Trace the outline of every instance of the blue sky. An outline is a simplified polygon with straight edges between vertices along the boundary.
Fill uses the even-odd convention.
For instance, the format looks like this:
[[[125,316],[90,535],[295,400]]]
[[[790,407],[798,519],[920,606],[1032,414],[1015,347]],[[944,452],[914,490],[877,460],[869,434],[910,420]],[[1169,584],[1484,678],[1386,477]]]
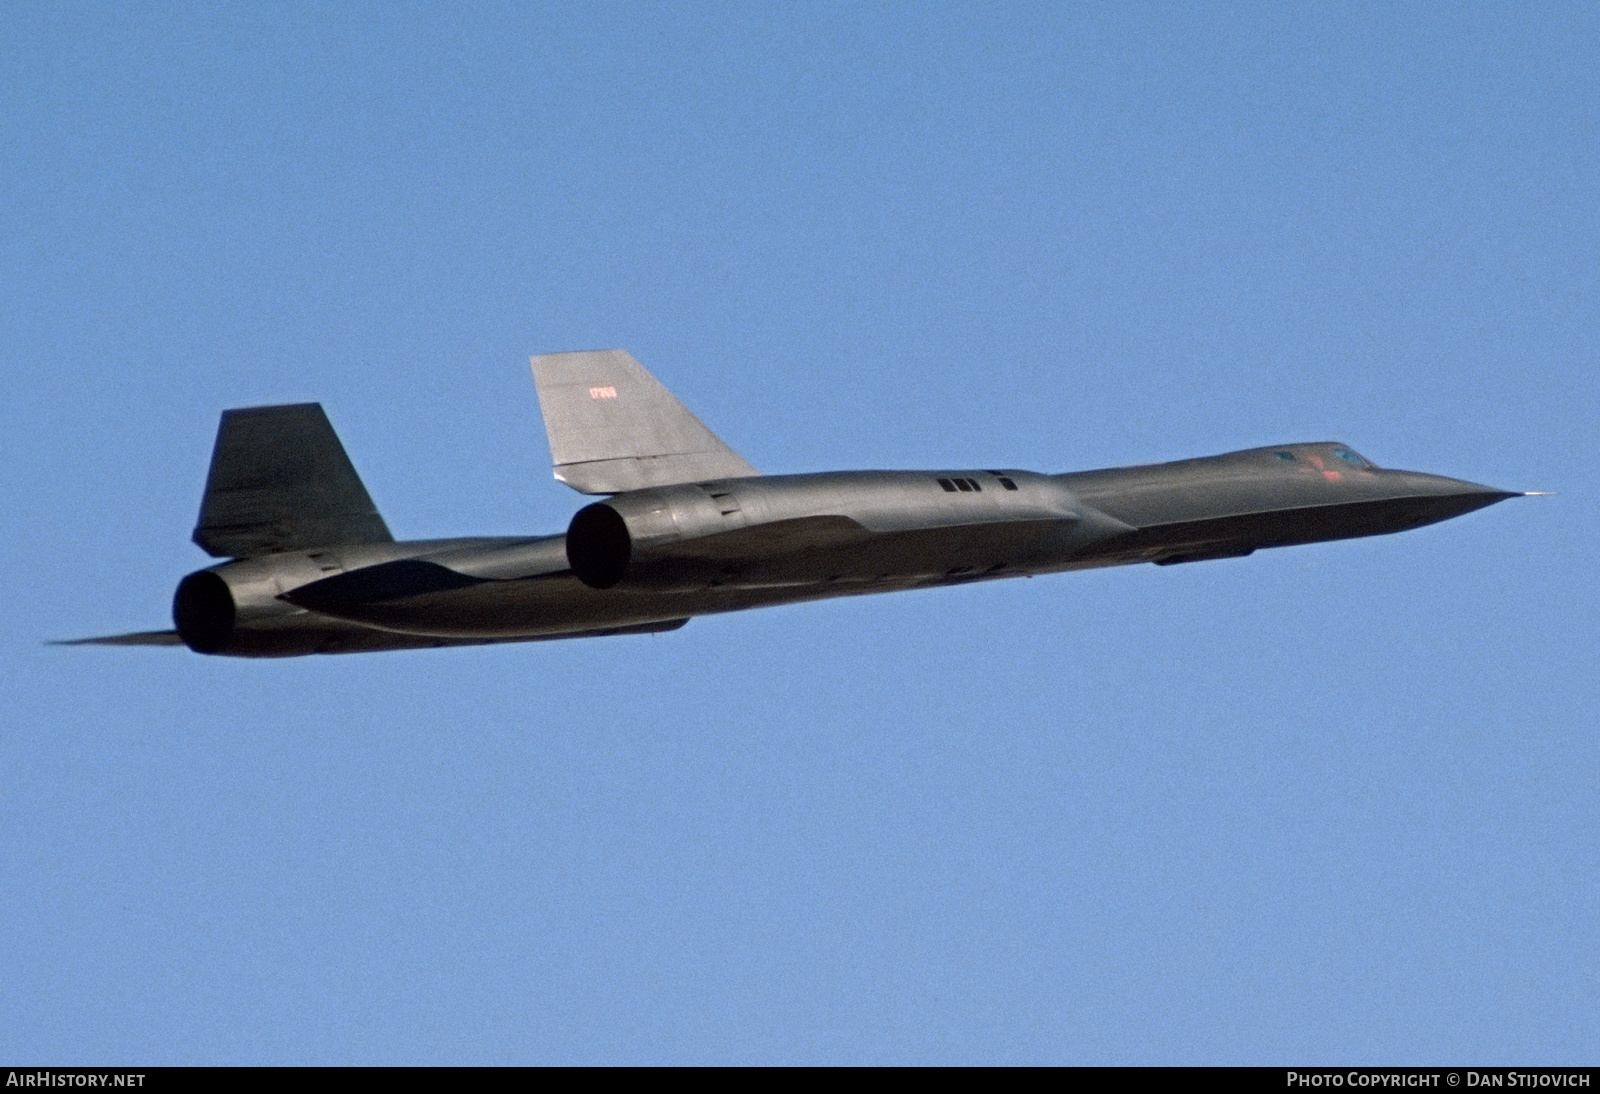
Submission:
[[[1594,460],[1600,200],[1600,18],[1588,4],[145,5],[8,3],[0,17],[0,342],[7,366],[0,700],[0,1058],[63,1063],[1004,1062],[1008,1063],[1591,1063],[1600,1037],[1600,853]],[[164,626],[175,581],[208,560],[189,543],[218,413],[229,406],[320,400],[397,536],[559,531],[582,500],[551,479],[527,355],[624,346],[762,471],[966,466],[1082,470],[1293,441],[1342,440],[1382,465],[1554,492],[1411,533],[1175,568],[1138,567],[704,618],[669,636],[249,663],[168,650],[45,647],[46,640]]]

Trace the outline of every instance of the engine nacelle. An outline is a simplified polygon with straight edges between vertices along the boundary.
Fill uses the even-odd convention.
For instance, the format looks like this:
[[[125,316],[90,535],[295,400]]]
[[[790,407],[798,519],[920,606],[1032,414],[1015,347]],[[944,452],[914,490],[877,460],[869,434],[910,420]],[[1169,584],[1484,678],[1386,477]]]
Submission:
[[[279,592],[323,575],[315,562],[305,557],[273,555],[238,561],[190,574],[179,582],[173,600],[173,621],[179,636],[189,648],[197,653],[268,657],[335,651],[367,635],[369,629],[310,612],[279,599]]]
[[[630,584],[653,589],[705,587],[715,577],[705,562],[687,558],[674,547],[687,541],[741,528],[747,523],[736,504],[720,500],[731,496],[698,486],[673,486],[629,492],[584,507],[571,519],[565,542],[567,557],[575,575],[592,589],[610,589],[627,579]]]
[[[214,655],[225,649],[233,635],[238,615],[238,603],[227,581],[213,570],[203,570],[189,575],[180,581],[174,596],[172,613],[175,627],[181,639],[192,651]]]

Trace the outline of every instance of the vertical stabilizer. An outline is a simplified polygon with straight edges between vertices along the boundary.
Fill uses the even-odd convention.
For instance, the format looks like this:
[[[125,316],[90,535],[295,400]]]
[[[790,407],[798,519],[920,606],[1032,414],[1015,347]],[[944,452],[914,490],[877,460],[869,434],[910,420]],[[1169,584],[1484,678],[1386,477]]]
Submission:
[[[244,557],[337,544],[392,542],[392,538],[319,403],[232,409],[222,414],[198,523],[192,540],[214,557]]]
[[[611,350],[548,354],[530,359],[552,454],[555,478],[585,494],[607,494],[664,485],[756,476],[758,472],[717,437],[626,351]]]

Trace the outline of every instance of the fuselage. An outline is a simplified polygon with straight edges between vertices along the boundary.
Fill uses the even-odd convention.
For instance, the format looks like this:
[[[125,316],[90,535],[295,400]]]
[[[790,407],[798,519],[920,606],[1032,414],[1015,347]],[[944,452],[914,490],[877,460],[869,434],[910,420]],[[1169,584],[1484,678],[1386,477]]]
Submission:
[[[1516,495],[1460,480],[1377,468],[1342,444],[1283,445],[1173,463],[1054,475],[1005,470],[845,472],[740,478],[628,491],[580,510],[565,535],[374,543],[268,554],[215,566],[184,579],[174,603],[177,630],[187,644],[202,652],[257,656],[411,648],[673,629],[694,616],[825,598],[1142,562],[1165,564],[1246,555],[1257,549],[1390,533],[1444,520]]]

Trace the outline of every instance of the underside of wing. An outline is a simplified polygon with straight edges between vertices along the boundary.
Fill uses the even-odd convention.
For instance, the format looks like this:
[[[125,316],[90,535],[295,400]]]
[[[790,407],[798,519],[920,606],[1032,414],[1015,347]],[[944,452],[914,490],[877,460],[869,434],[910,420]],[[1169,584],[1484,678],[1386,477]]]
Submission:
[[[585,494],[609,494],[665,485],[757,476],[759,472],[719,439],[629,354],[620,349],[552,354],[530,358],[550,446],[555,478]]]

